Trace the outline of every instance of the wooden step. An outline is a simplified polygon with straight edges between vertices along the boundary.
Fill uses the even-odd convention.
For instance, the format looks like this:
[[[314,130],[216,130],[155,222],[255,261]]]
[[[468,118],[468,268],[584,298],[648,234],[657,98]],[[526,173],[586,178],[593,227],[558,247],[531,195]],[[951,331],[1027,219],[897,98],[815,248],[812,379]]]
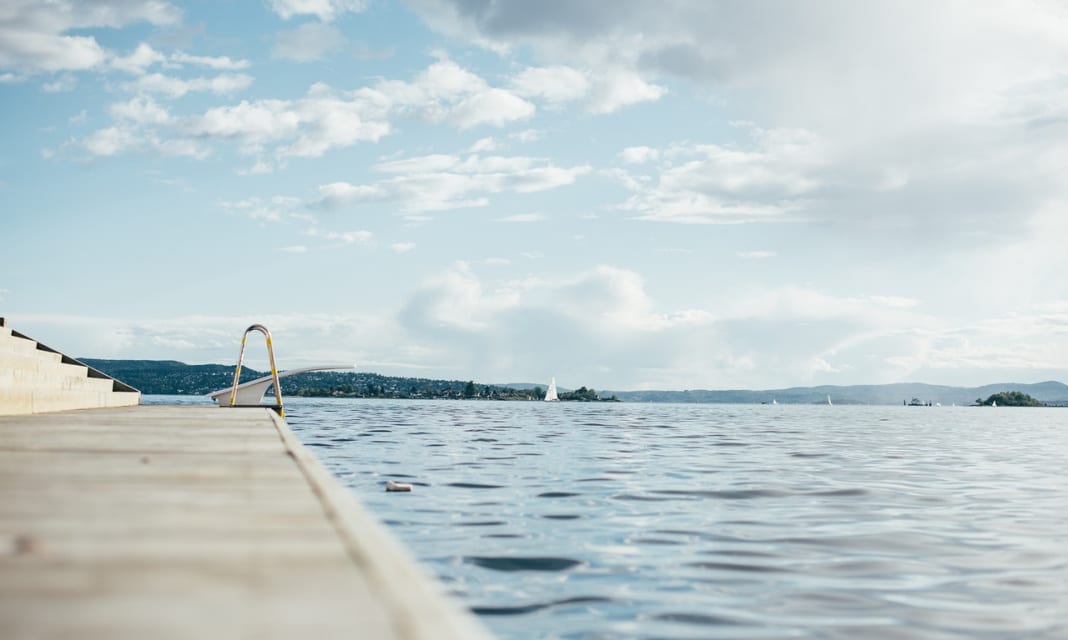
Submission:
[[[25,354],[0,352],[0,369],[31,371],[49,374],[58,377],[88,377],[88,368],[83,365],[66,364],[52,358]],[[43,353],[49,356],[58,354]]]
[[[112,392],[114,387],[114,381],[109,379],[86,377],[87,370],[80,368],[75,373],[80,375],[57,376],[53,372],[24,369],[14,369],[0,368],[0,388],[35,390],[71,390],[103,392]]]
[[[90,391],[82,390],[16,389],[0,388],[0,415],[9,415],[32,414],[81,409],[132,406],[139,405],[140,394],[135,392]]]
[[[62,355],[54,352],[38,349],[38,343],[35,341],[10,335],[10,329],[8,335],[0,335],[0,353],[6,353],[31,356],[53,362],[62,362]]]
[[[0,316],[0,415],[18,415],[68,410],[128,406],[140,404],[140,392],[14,330]],[[0,627],[0,638],[4,635]]]

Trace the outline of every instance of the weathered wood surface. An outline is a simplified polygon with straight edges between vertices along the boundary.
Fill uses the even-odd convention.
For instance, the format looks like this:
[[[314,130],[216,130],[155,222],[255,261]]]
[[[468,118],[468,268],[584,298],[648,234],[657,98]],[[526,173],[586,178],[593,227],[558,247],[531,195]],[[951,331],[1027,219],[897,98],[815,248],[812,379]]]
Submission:
[[[476,620],[447,600],[390,536],[293,436],[286,425],[268,410],[144,406],[0,418],[0,639],[13,640],[44,638],[350,638],[477,638],[487,636]]]

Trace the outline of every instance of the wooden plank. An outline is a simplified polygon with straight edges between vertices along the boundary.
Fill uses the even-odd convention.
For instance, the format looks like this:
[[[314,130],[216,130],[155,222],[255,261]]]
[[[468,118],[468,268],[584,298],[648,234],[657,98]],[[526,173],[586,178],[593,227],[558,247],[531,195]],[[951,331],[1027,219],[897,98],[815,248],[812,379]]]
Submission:
[[[481,625],[442,596],[440,591],[389,536],[321,466],[272,412],[261,409],[221,409],[210,407],[135,407],[0,418],[0,638],[367,638],[400,639],[488,637]]]

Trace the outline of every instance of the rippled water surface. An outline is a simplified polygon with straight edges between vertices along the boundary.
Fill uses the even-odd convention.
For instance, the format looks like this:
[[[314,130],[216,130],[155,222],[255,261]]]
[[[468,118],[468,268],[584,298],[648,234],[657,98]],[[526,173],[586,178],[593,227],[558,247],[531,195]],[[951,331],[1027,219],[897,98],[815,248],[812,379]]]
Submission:
[[[1068,409],[532,403],[353,400],[297,400],[287,403],[288,422],[305,444],[501,638],[1068,638]],[[416,485],[411,494],[384,492],[387,478]]]

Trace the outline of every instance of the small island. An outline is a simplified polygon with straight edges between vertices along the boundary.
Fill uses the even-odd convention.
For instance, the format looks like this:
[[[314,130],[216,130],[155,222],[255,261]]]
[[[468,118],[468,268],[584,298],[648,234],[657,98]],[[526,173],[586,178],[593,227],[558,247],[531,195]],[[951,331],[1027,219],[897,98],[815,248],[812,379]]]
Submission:
[[[976,400],[976,406],[1012,406],[1035,407],[1046,406],[1041,402],[1028,394],[1018,391],[1007,391],[993,394],[985,400],[981,398]]]
[[[560,392],[557,398],[561,401],[600,402],[618,402],[620,401],[615,394],[607,398],[600,397],[594,389],[587,389],[584,385],[576,390],[568,392]]]

